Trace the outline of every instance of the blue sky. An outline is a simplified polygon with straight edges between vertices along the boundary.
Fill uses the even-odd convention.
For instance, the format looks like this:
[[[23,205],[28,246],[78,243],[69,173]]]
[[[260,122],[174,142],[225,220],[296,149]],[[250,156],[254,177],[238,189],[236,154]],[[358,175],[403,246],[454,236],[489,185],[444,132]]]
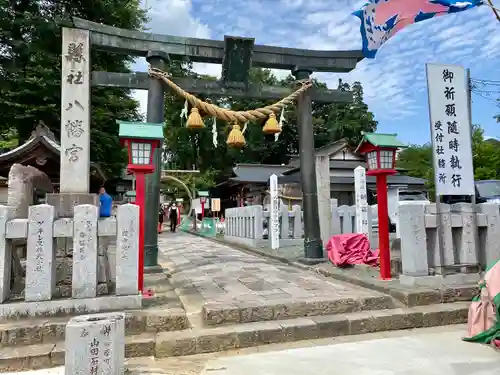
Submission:
[[[339,76],[349,82],[359,80],[365,89],[365,100],[379,122],[378,132],[395,132],[403,142],[421,144],[429,141],[429,127],[425,69],[425,62],[461,65],[471,69],[471,78],[500,81],[500,25],[489,8],[484,6],[460,13],[441,17],[410,26],[391,39],[380,51],[375,60],[363,60],[352,73],[339,75],[329,73],[315,74],[316,77],[334,88]],[[257,44],[324,50],[343,50],[360,49],[359,19],[350,14],[366,1],[349,0],[143,0],[143,5],[148,9],[151,20],[148,26],[152,32],[189,37],[208,38],[222,40],[225,35],[254,37]],[[473,122],[482,125],[486,135],[500,139],[500,125],[493,118],[500,110],[492,101],[473,94]],[[196,64],[197,71],[217,76],[220,75],[220,65]],[[140,101],[144,112],[147,98],[146,92],[137,92],[136,96]],[[146,62],[140,58],[133,68],[138,71],[146,71]],[[500,85],[481,89],[500,92]],[[279,75],[287,75],[287,71],[275,71]]]

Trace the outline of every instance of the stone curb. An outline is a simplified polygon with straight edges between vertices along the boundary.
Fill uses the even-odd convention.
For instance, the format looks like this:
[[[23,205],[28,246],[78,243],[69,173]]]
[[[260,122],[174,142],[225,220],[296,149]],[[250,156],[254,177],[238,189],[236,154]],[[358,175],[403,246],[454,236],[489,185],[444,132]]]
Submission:
[[[0,324],[0,348],[15,347],[38,344],[51,344],[59,341],[64,340],[66,325],[71,317],[64,318],[49,318],[44,320],[19,321],[10,323]],[[183,309],[163,309],[163,310],[143,311],[129,311],[125,312],[126,316],[125,329],[127,335],[135,335],[145,333],[155,333],[188,329],[190,325]]]
[[[230,246],[242,251],[284,263],[299,268],[316,272],[326,277],[330,277],[338,280],[356,285],[368,289],[377,291],[391,296],[408,307],[424,306],[433,304],[459,302],[460,301],[471,301],[474,296],[479,292],[477,286],[467,286],[455,287],[441,290],[433,289],[423,289],[412,291],[393,288],[384,281],[372,279],[368,280],[352,275],[348,275],[339,270],[336,272],[326,270],[320,266],[309,266],[296,262],[291,261],[286,258],[266,253],[260,250],[214,238],[203,237],[194,233],[190,233],[223,245]]]
[[[329,315],[265,322],[251,323],[200,329],[187,329],[182,331],[150,333],[126,337],[126,357],[154,356],[159,358],[217,352],[270,344],[378,332],[466,323],[468,314],[468,303],[458,302],[454,303],[385,310],[366,311],[337,315]],[[0,359],[0,371],[27,369],[37,369],[62,365],[64,361],[64,342],[53,344],[43,344],[3,349]]]
[[[259,322],[287,319],[291,319],[303,317],[351,313],[351,312],[373,310],[393,309],[397,307],[391,297],[386,295],[357,298],[348,298],[336,300],[326,300],[319,297],[297,300],[292,303],[288,300],[278,303],[265,305],[255,302],[238,303],[233,305],[229,304],[208,303],[203,306],[202,311],[203,322],[208,326],[212,326],[224,324],[233,324]]]
[[[226,326],[209,329],[159,333],[156,340],[155,357],[160,357],[180,356],[213,352],[277,343],[341,336],[362,334],[366,333],[437,326],[463,323],[467,321],[468,311],[468,304],[462,303],[454,303],[410,308],[359,312],[339,315],[328,315],[267,322],[249,323],[232,326]]]

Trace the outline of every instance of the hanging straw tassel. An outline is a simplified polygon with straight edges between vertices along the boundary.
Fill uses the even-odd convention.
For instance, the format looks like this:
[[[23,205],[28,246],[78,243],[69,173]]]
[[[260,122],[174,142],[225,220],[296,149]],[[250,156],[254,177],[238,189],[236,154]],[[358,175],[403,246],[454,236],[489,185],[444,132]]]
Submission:
[[[237,148],[241,148],[245,146],[246,142],[243,134],[241,130],[239,125],[235,123],[235,124],[232,125],[232,129],[228,135],[227,144],[231,147]]]
[[[278,122],[274,113],[271,113],[262,130],[266,134],[274,134],[279,133],[282,131],[280,130]]]
[[[187,121],[186,127],[189,129],[198,129],[205,128],[205,125],[201,116],[198,109],[199,108],[193,107]]]

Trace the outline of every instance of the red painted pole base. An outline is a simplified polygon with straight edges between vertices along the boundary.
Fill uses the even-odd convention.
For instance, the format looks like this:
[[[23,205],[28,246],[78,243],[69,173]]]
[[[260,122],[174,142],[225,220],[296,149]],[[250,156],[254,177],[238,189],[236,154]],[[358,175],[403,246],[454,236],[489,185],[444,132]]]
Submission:
[[[153,298],[154,296],[154,291],[150,288],[146,289],[144,289],[141,294],[142,294],[143,299]]]

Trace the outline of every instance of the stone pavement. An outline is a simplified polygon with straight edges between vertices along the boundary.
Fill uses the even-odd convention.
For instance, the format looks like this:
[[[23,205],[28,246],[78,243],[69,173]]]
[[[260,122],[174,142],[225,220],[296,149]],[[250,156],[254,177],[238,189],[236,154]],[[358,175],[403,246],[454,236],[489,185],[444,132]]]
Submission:
[[[393,300],[387,295],[324,277],[311,271],[303,270],[268,259],[256,256],[207,239],[184,233],[167,233],[159,235],[160,263],[171,275],[171,282],[180,298],[193,326],[227,323],[244,323],[306,316],[338,314],[364,310],[393,308]],[[202,321],[196,321],[197,317],[201,317]]]
[[[201,375],[296,375],[311,374],[334,375],[461,375],[500,375],[500,353],[487,346],[463,342],[461,338],[466,330],[463,325],[446,329],[426,330],[422,333],[416,331],[401,331],[407,335],[396,337],[391,337],[367,340],[351,342],[322,346],[313,346],[280,351],[236,356],[216,359],[207,363]]]

